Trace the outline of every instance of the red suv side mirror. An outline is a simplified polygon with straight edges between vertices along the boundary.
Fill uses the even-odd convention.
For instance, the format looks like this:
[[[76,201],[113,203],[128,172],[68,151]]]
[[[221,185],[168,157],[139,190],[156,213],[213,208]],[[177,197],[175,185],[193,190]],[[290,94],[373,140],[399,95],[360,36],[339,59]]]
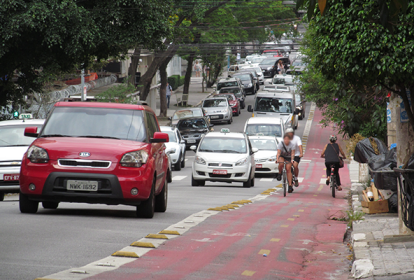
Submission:
[[[150,143],[160,143],[169,142],[169,137],[167,133],[157,132],[155,132],[153,138],[150,139]]]
[[[38,137],[39,133],[37,131],[38,128],[36,127],[26,127],[24,131],[24,136],[31,137]]]

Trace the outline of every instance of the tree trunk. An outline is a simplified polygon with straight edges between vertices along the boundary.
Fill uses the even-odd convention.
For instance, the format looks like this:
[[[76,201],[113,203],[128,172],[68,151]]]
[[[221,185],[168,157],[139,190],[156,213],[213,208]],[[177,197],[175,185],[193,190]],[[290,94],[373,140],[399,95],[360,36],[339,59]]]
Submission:
[[[193,64],[196,52],[197,51],[191,50],[189,55],[187,69],[184,82],[183,94],[189,94],[189,87],[191,79],[192,74]],[[194,40],[192,44],[197,44],[199,43],[201,38],[201,34],[196,32]]]
[[[188,94],[189,92],[189,87],[191,79],[192,73],[193,63],[194,59],[194,55],[190,54],[189,58],[187,60],[188,63],[186,71],[184,83],[183,94]]]
[[[140,92],[140,100],[145,101],[148,96],[151,86],[152,80],[155,75],[159,69],[162,63],[167,59],[171,59],[175,54],[178,49],[178,47],[174,45],[170,45],[166,51],[164,52],[160,52],[155,54],[155,58],[149,66],[147,70],[144,75],[141,76],[141,79],[137,86],[137,90],[141,91]]]
[[[163,63],[160,67],[160,76],[161,80],[160,95],[160,112],[159,117],[166,117],[167,115],[167,100],[166,96],[167,78],[167,73],[166,68],[168,64],[169,63]]]
[[[140,57],[141,49],[142,48],[136,47],[132,56],[131,57],[131,62],[128,71],[128,77],[129,75],[128,82],[129,84],[136,85],[135,82],[135,78]]]

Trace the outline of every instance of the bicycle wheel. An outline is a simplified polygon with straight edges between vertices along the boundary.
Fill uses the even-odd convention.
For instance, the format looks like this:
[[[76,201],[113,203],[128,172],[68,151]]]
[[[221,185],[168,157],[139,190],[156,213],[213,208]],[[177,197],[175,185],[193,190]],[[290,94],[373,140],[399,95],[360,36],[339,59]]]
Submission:
[[[336,180],[335,176],[331,175],[330,181],[330,185],[332,192],[332,197],[335,198],[336,181]]]
[[[284,197],[286,197],[287,185],[287,177],[286,172],[287,171],[283,170],[283,180],[282,178],[283,182],[283,189]]]

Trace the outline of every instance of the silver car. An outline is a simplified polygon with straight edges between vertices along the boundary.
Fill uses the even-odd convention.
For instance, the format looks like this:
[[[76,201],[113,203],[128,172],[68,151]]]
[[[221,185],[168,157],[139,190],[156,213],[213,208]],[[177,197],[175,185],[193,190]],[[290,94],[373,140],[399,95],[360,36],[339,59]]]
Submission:
[[[231,124],[233,120],[232,115],[233,117],[232,109],[227,98],[219,97],[215,97],[217,98],[208,98],[203,101],[202,106],[206,113],[209,117],[211,123],[216,122],[226,122],[229,124]]]

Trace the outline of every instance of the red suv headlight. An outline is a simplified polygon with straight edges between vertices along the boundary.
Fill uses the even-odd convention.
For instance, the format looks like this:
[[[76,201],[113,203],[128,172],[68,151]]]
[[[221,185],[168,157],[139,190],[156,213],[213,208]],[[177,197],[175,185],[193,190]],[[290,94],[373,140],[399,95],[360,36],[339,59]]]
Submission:
[[[130,152],[123,155],[123,156],[120,162],[121,166],[126,167],[140,167],[147,162],[148,158],[148,154],[147,152],[143,150],[139,150],[139,151]]]
[[[27,158],[33,163],[47,163],[49,159],[47,151],[44,149],[33,145],[28,149],[27,154]]]

